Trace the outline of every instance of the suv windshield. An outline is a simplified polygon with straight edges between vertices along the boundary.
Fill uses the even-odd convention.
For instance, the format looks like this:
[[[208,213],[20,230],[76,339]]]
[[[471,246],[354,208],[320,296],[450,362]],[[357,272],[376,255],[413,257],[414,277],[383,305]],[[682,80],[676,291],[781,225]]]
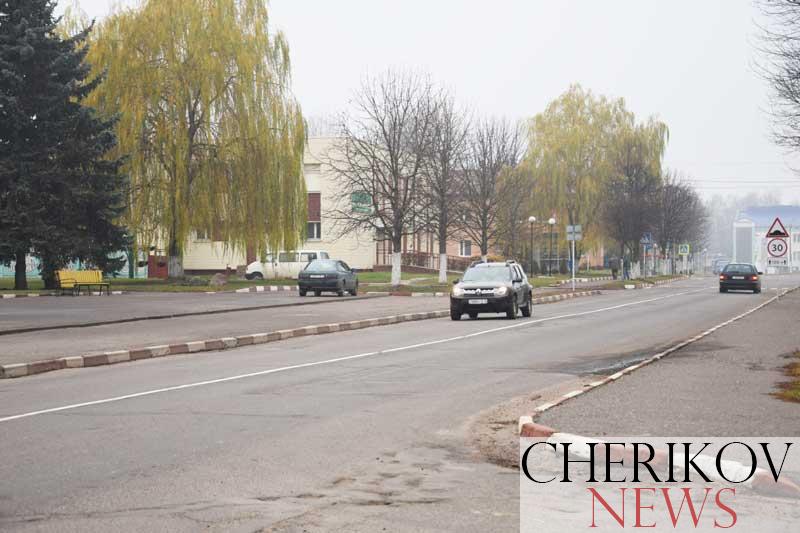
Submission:
[[[742,274],[746,274],[755,273],[755,270],[753,266],[748,264],[728,264],[723,271],[725,273]]]
[[[463,282],[479,282],[483,281],[500,282],[511,281],[511,276],[510,269],[506,266],[500,267],[477,267],[468,269],[463,276]]]
[[[314,260],[304,269],[308,271],[323,272],[336,272],[337,262],[333,260]]]

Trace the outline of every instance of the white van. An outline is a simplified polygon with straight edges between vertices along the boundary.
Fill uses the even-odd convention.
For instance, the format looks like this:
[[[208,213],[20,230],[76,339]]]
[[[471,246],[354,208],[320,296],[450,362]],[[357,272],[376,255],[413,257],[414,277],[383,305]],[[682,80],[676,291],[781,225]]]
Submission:
[[[307,264],[316,259],[330,259],[328,252],[317,250],[301,250],[299,251],[283,251],[276,253],[267,253],[265,263],[258,261],[249,264],[246,269],[245,278],[249,280],[271,278],[288,278],[297,279],[299,272],[304,269]]]

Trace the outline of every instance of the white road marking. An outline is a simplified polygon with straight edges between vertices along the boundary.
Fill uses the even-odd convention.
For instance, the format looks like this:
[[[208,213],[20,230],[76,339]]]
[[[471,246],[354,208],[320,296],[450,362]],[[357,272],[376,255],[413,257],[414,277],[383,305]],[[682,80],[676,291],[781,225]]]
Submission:
[[[159,394],[245,379],[305,368],[325,365],[369,357],[393,353],[462,340],[489,334],[551,321],[590,315],[667,299],[708,290],[710,287],[703,288],[665,295],[592,310],[566,314],[520,322],[515,324],[447,338],[388,349],[299,364],[191,383],[151,390],[103,399],[73,404],[24,413],[0,418],[0,423],[36,416],[126,400]]]

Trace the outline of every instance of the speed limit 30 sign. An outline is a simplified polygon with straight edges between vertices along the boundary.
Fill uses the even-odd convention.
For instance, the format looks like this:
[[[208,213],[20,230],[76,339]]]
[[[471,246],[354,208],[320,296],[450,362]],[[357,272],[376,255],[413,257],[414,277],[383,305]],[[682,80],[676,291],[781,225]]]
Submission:
[[[784,257],[788,250],[788,246],[786,240],[782,238],[773,238],[768,241],[767,246],[767,250],[770,257],[779,258]]]

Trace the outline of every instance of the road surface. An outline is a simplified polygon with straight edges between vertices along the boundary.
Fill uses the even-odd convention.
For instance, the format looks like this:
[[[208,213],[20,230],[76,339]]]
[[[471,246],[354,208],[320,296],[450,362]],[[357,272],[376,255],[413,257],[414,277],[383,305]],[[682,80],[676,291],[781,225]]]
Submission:
[[[229,351],[144,361],[125,365],[69,370],[0,383],[0,529],[20,531],[110,531],[114,530],[213,531],[516,531],[518,527],[518,472],[486,463],[469,444],[465,429],[471,416],[498,403],[586,373],[606,372],[728,319],[770,298],[772,288],[798,285],[800,276],[765,278],[763,294],[718,294],[714,278],[691,280],[648,290],[624,291],[537,307],[531,320],[432,320],[291,340]]]

